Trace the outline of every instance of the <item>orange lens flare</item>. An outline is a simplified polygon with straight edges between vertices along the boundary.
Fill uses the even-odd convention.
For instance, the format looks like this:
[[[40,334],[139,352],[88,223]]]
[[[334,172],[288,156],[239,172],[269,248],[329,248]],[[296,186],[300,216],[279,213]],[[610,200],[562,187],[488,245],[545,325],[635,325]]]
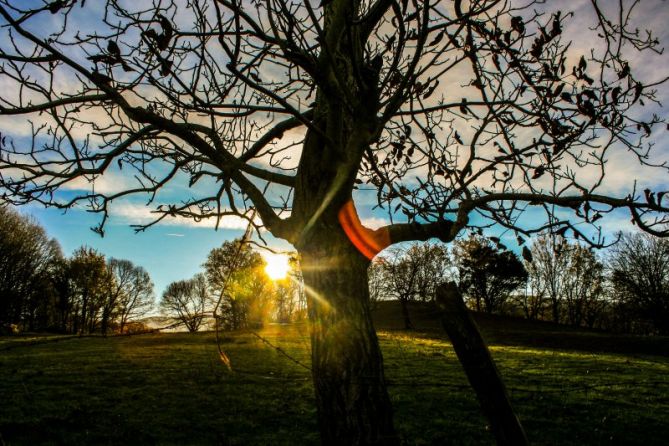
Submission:
[[[338,214],[338,218],[341,226],[351,242],[359,251],[359,252],[370,260],[385,248],[391,244],[390,235],[387,229],[372,230],[362,225],[356,211],[353,201],[349,200],[340,210]]]

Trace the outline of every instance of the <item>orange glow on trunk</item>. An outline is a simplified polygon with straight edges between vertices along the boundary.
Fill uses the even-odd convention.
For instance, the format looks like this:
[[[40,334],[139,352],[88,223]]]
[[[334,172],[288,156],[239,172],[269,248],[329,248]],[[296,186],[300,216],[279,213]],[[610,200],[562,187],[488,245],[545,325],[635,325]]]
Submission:
[[[370,260],[385,248],[391,244],[390,235],[387,229],[383,228],[376,230],[372,230],[362,225],[356,211],[353,201],[349,200],[340,210],[338,214],[338,218],[341,226],[349,239],[358,250],[362,254]]]

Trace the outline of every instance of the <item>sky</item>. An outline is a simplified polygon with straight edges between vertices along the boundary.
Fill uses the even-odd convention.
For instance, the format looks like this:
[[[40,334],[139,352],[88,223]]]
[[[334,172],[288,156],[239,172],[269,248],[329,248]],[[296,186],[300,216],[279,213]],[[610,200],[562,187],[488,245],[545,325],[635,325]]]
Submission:
[[[101,237],[90,229],[99,222],[99,217],[80,210],[72,210],[64,214],[60,210],[40,208],[31,205],[28,209],[19,209],[24,213],[32,214],[46,230],[49,236],[57,239],[62,246],[64,254],[70,256],[74,250],[83,245],[89,246],[103,253],[108,257],[122,258],[130,260],[136,265],[144,267],[150,273],[158,297],[170,282],[189,278],[202,270],[201,266],[204,262],[209,251],[223,242],[243,235],[244,229],[233,230],[229,229],[215,231],[209,227],[202,228],[186,225],[158,225],[142,233],[137,233],[128,225],[132,222],[118,217],[106,226],[105,236]]]
[[[46,209],[33,205],[25,206],[18,211],[33,216],[46,230],[49,235],[59,241],[65,254],[69,256],[74,250],[83,245],[91,247],[110,257],[128,259],[147,270],[153,279],[158,298],[170,282],[189,278],[201,271],[208,252],[223,242],[242,235],[246,227],[243,221],[236,219],[224,221],[223,228],[216,230],[209,224],[204,224],[182,219],[168,221],[149,228],[146,232],[136,233],[131,224],[146,223],[150,217],[148,209],[141,200],[130,200],[114,207],[110,219],[105,228],[105,236],[101,237],[90,229],[99,223],[100,216],[81,209],[71,209],[66,213],[53,209]],[[669,18],[669,4],[663,0],[652,0],[645,3],[646,9],[642,11],[641,19],[659,33],[660,41],[669,43],[669,31],[665,28]],[[624,189],[637,174],[638,164],[624,157],[612,163],[607,186],[610,190]],[[356,197],[356,205],[364,223],[371,227],[377,227],[388,221],[385,211],[372,210],[376,195],[372,193],[359,193]],[[644,76],[654,77],[659,72],[669,73],[669,55],[656,58],[654,64],[633,60],[631,64],[642,71]],[[606,222],[609,234],[621,229],[631,229],[628,215],[614,214]],[[97,191],[112,190],[123,182],[120,171],[115,173],[120,177],[107,176],[96,184]],[[656,139],[662,151],[669,159],[669,131]],[[287,243],[265,233],[269,246],[280,249],[291,249]],[[669,181],[654,173],[640,180],[669,187]],[[579,53],[579,44],[585,52],[589,42],[577,38],[574,43],[575,51]],[[166,196],[179,197],[182,192],[177,186],[165,192]],[[589,2],[582,0],[570,2],[568,6],[577,10]],[[583,16],[576,14],[576,27],[583,29]],[[660,97],[669,100],[669,93],[666,88],[661,91]],[[0,120],[0,130],[6,129],[7,121]],[[76,189],[76,182],[71,188]]]

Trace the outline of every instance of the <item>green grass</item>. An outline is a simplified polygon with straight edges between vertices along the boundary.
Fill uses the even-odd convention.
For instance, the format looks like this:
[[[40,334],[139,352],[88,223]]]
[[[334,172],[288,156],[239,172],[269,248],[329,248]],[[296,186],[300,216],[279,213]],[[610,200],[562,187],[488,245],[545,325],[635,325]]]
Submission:
[[[176,333],[107,338],[41,339],[7,338],[0,340],[0,445],[75,444],[174,444],[271,445],[319,444],[309,372],[250,333],[227,334],[222,345],[232,360],[232,373],[219,361],[212,332],[192,335]],[[532,445],[664,444],[669,436],[669,359],[666,355],[667,338],[618,337],[551,326],[482,318],[480,322]],[[414,333],[394,330],[391,322],[380,335],[397,427],[406,445],[478,445],[494,443],[448,340],[432,327]],[[259,334],[300,362],[309,363],[307,326],[271,326]]]

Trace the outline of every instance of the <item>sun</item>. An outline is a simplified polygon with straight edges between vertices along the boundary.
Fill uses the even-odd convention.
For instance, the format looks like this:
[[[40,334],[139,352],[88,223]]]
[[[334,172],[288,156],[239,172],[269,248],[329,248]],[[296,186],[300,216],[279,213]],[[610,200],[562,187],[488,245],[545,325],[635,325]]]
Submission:
[[[275,280],[279,280],[284,279],[287,275],[291,268],[289,262],[289,258],[286,254],[263,253],[263,256],[266,263],[265,270],[270,279]]]

